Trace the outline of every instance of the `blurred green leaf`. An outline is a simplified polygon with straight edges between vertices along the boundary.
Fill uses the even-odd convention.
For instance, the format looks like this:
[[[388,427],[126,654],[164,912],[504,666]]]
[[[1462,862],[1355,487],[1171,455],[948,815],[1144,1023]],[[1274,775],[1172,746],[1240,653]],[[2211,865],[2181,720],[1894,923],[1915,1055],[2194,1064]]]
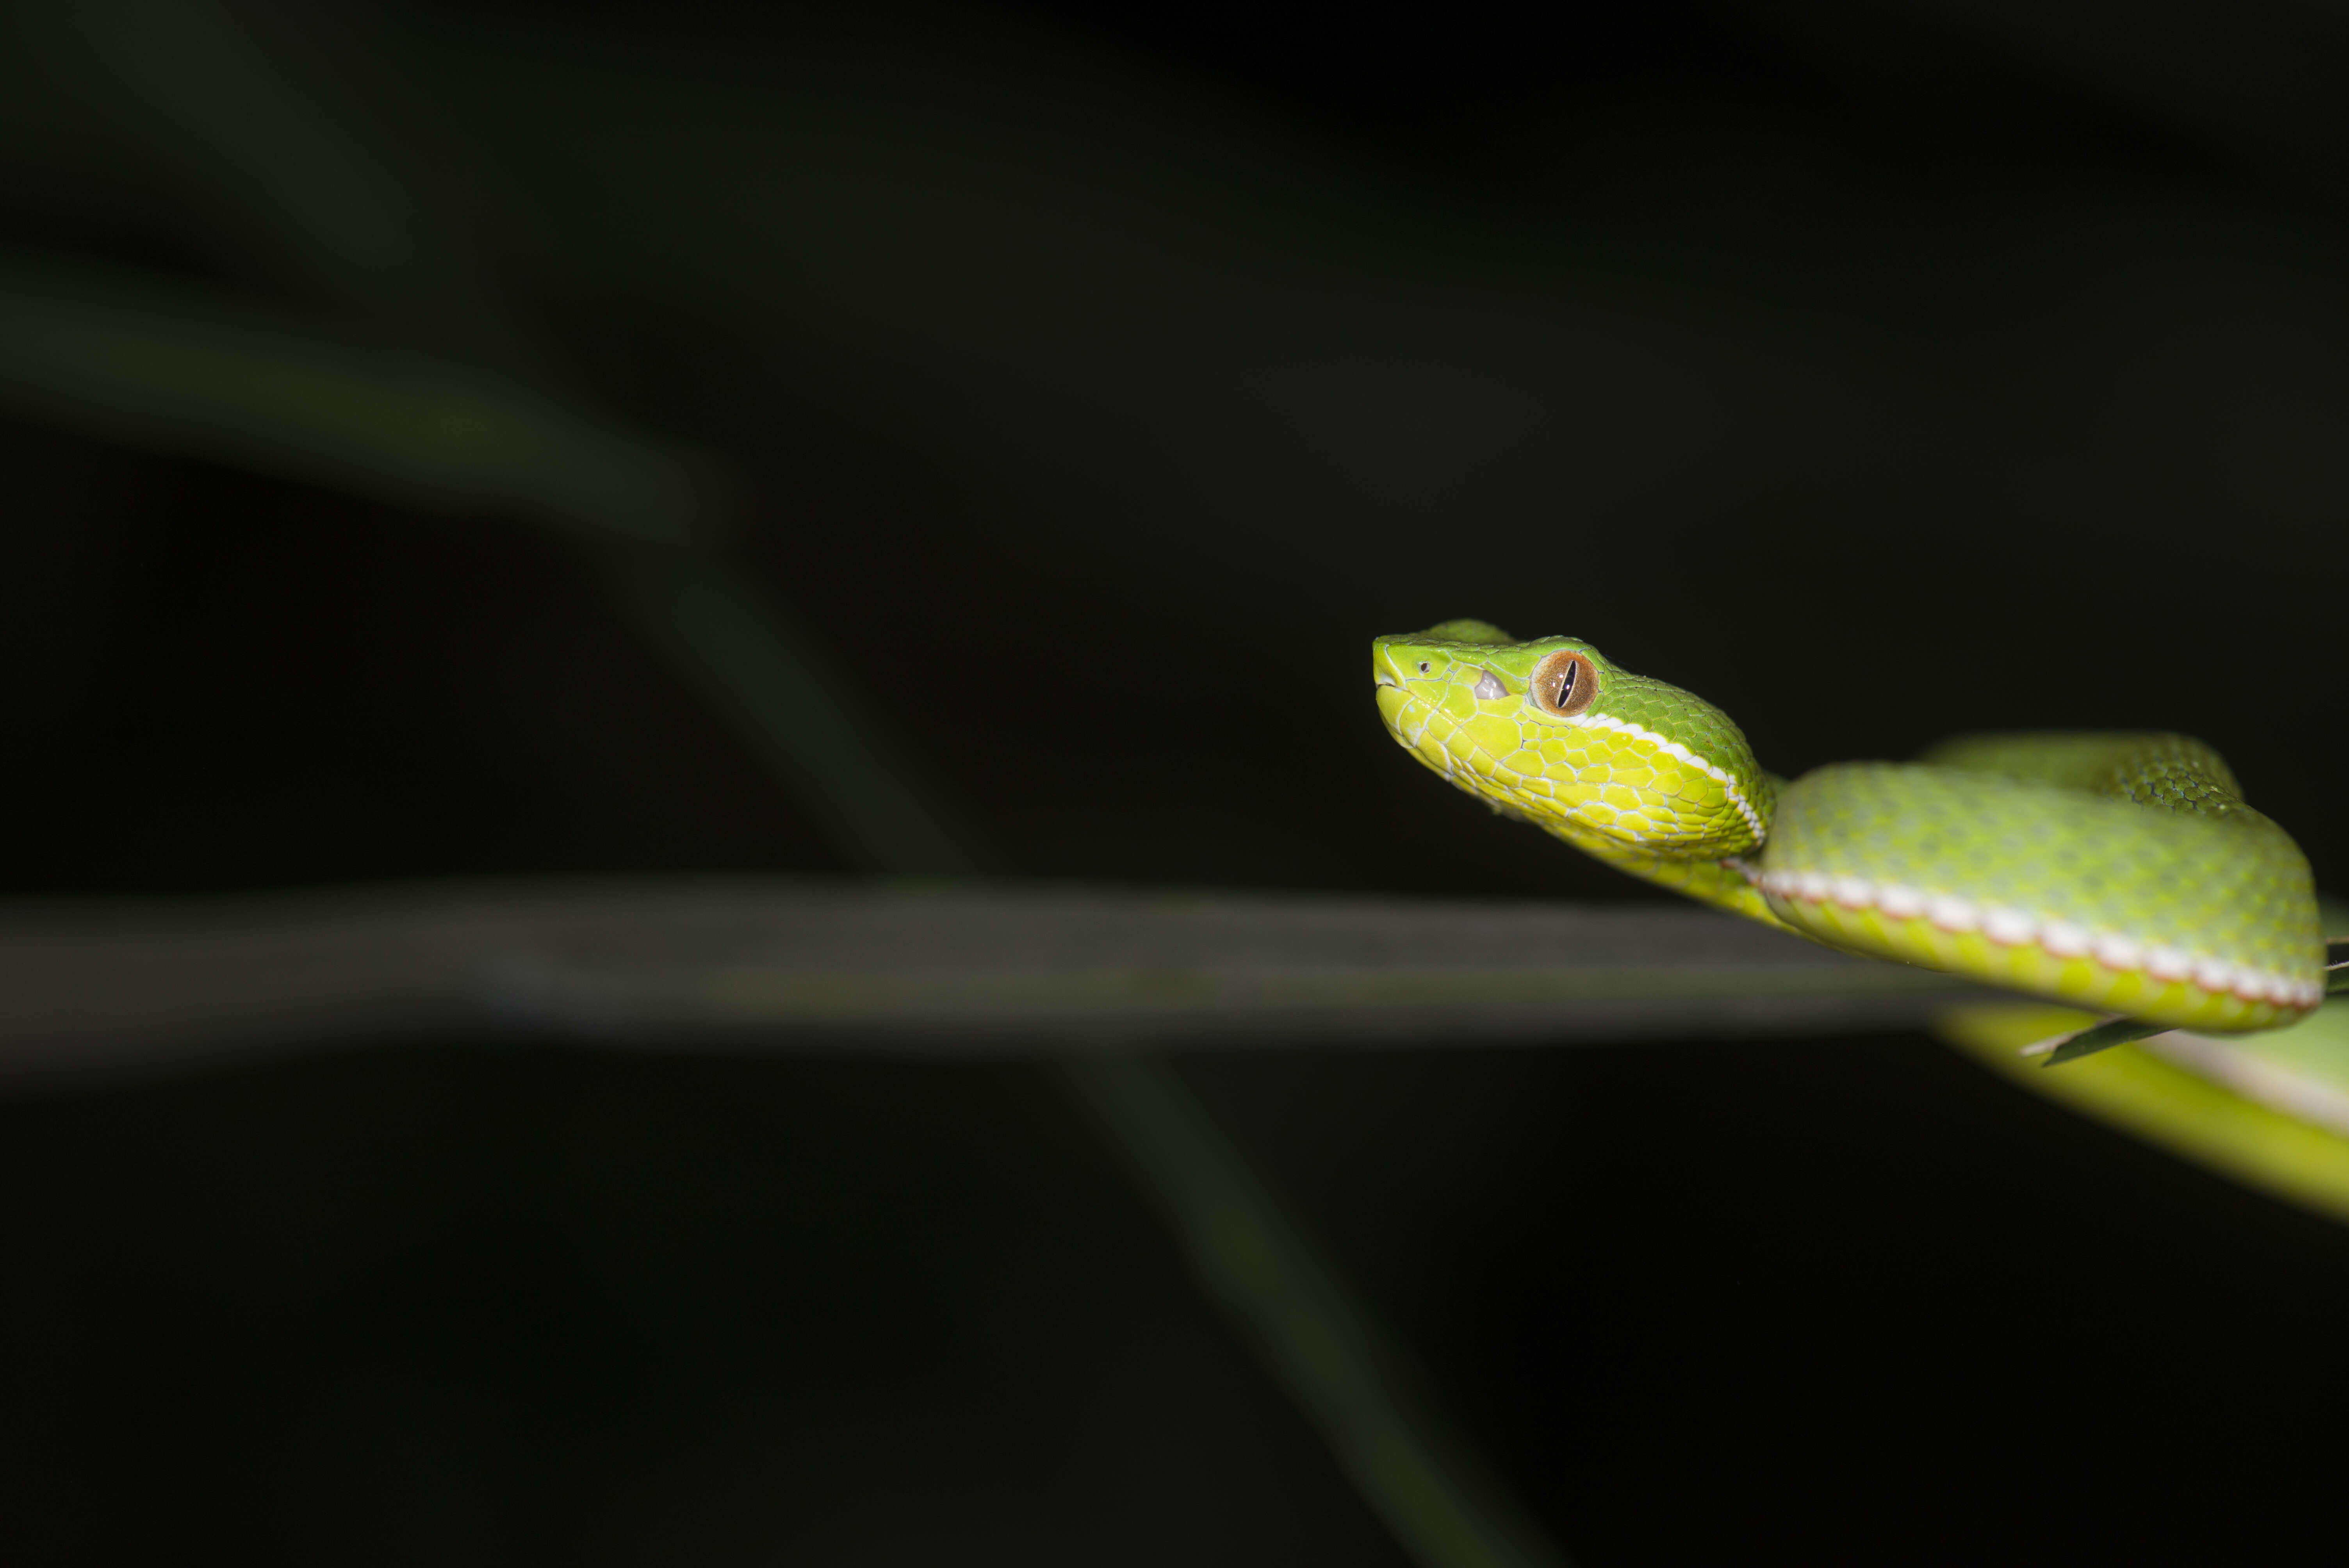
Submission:
[[[263,242],[282,274],[338,292],[367,292],[417,266],[420,224],[390,170],[393,149],[376,145],[329,74],[305,67],[284,26],[266,28],[202,0],[25,0],[19,9],[46,67],[109,112],[206,218]]]
[[[728,562],[687,551],[614,548],[598,552],[600,570],[609,599],[631,630],[677,674],[788,789],[848,864],[868,870],[920,874],[966,873],[979,869],[982,860],[945,799],[838,657],[802,624],[791,606],[755,575]]]
[[[649,438],[470,369],[321,326],[207,290],[12,253],[0,253],[0,407],[29,420],[143,448],[225,462],[431,512],[503,516],[605,537],[684,542],[708,533],[732,507],[733,480],[721,462],[680,445]]]
[[[1103,1052],[1071,1061],[1063,1070],[1069,1084],[1181,1237],[1200,1285],[1259,1344],[1259,1353],[1295,1402],[1321,1430],[1340,1462],[1409,1555],[1424,1568],[1556,1568],[1561,1560],[1502,1499],[1439,1421],[1410,1394],[1392,1352],[1247,1172],[1167,1075],[1125,1052]]]

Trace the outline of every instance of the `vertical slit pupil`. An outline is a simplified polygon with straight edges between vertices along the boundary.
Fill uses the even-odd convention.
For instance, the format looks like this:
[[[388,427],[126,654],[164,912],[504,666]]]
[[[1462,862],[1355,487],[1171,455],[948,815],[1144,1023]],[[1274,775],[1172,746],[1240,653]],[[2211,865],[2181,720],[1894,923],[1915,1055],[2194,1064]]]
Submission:
[[[1562,708],[1568,705],[1574,693],[1578,675],[1579,662],[1568,660],[1564,665],[1559,676],[1557,692],[1553,701],[1554,706]]]

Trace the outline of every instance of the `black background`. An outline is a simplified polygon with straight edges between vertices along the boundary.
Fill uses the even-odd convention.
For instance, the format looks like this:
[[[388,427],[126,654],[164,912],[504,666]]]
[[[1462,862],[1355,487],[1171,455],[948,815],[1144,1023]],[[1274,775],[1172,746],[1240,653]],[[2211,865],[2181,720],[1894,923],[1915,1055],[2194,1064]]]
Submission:
[[[1641,892],[1477,810],[1393,752],[1362,689],[1363,639],[1459,614],[1575,634],[1722,703],[1781,773],[1983,727],[2158,725],[2204,735],[2343,887],[2336,599],[2349,482],[2349,147],[2332,120],[2349,33],[2295,7],[1620,8],[1174,5],[747,8],[706,3],[395,8],[318,43],[474,222],[468,266],[520,333],[633,419],[724,452],[752,477],[748,546],[1014,876],[1165,885],[1636,899]],[[216,1542],[258,1562],[1398,1562],[1310,1433],[1193,1290],[1155,1219],[1033,1068],[685,1062],[383,1045],[359,1057],[2,1105],[0,1490],[16,1560],[109,1561]],[[1200,1057],[1182,1071],[1423,1363],[1433,1398],[1577,1561],[2290,1559],[2335,1511],[2349,1249],[2340,1233],[2010,1089],[1920,1037],[1812,1045]],[[714,718],[628,638],[562,542],[509,520],[433,517],[23,422],[0,426],[14,522],[0,533],[0,868],[15,893],[200,892],[454,873],[850,870]],[[5,238],[295,301],[307,296],[208,219],[206,192],[81,149],[71,77],[27,55],[5,154]]]

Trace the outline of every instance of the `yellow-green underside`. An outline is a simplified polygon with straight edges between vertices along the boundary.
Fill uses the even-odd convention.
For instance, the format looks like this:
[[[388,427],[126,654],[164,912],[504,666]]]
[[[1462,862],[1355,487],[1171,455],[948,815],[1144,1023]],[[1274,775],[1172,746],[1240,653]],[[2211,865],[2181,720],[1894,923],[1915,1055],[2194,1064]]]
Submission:
[[[2113,970],[2086,956],[2058,958],[2033,942],[2002,946],[1976,931],[1945,932],[1922,916],[1898,920],[1874,909],[1847,910],[1830,903],[1800,904],[1772,898],[1771,910],[1799,932],[1841,949],[1967,976],[1999,987],[2061,1000],[2098,1015],[2117,1014],[2169,1023],[2172,1026],[2230,1032],[2259,1030],[2300,1016],[2302,1010],[2205,990],[2187,981],[2162,981],[2140,971]]]
[[[2253,1099],[2142,1047],[2122,1047],[2051,1069],[2016,1054],[2022,1047],[2086,1026],[2094,1016],[2069,1009],[2026,1003],[1986,1003],[1954,1010],[1940,1020],[1935,1033],[2013,1082],[2264,1191],[2336,1219],[2349,1222],[2349,1136]],[[2265,1035],[2209,1040],[2209,1047],[2234,1052],[2337,1093],[2349,1094],[2349,998],[2328,1005],[2297,1025]]]

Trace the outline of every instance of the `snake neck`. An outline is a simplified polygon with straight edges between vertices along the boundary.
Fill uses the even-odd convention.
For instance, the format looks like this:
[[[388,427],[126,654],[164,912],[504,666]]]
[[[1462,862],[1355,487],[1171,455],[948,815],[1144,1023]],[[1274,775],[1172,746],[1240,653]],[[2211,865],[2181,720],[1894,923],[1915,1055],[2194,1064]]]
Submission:
[[[1811,934],[1784,920],[1771,907],[1758,885],[1759,872],[1751,855],[1708,859],[1671,856],[1567,822],[1542,820],[1537,824],[1578,850],[1626,873],[1674,892],[1775,928],[1807,937]]]

